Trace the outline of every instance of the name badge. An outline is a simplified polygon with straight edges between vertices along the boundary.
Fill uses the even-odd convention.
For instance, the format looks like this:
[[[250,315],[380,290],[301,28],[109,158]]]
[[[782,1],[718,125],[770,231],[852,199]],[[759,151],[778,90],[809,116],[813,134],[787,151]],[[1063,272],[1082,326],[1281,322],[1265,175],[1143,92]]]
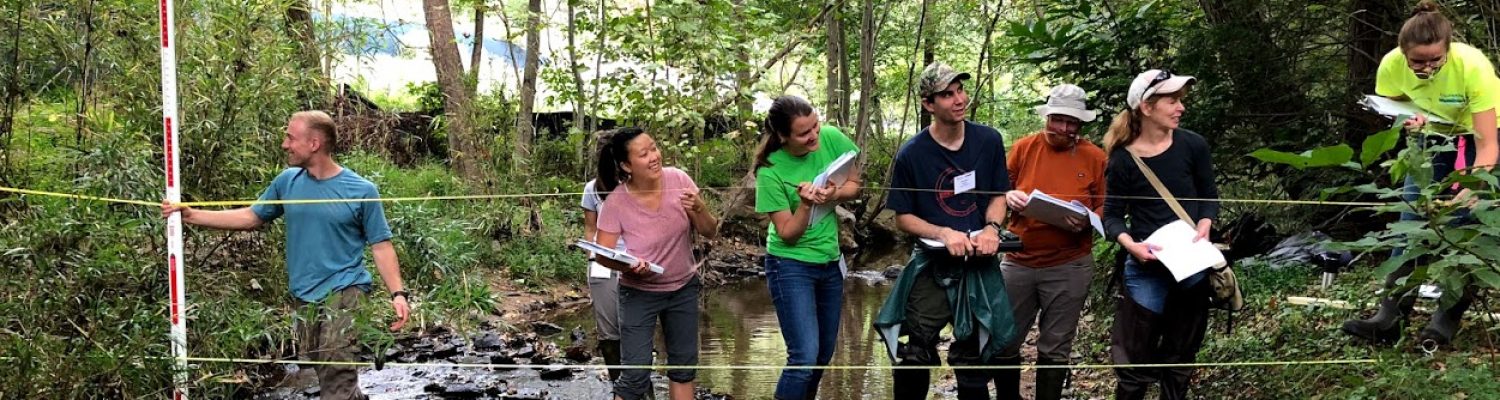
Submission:
[[[971,171],[957,176],[953,180],[954,194],[961,194],[973,190],[976,186],[976,175],[975,171]]]

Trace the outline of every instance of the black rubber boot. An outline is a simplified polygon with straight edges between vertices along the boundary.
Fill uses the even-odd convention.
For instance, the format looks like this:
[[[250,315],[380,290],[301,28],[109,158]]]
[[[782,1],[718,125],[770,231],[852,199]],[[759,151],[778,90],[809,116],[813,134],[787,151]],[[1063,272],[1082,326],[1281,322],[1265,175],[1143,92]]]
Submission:
[[[1065,368],[1037,368],[1035,400],[1058,400],[1062,398],[1062,394],[1065,383],[1070,374],[1071,369]],[[1068,365],[1069,363],[1065,361],[1060,361],[1043,358],[1038,361],[1039,366],[1049,366]]]
[[[1020,389],[1021,371],[1018,367],[1017,368],[1001,369],[992,370],[991,374],[994,378],[995,382],[997,400],[1021,400]],[[1020,355],[1015,357],[997,357],[995,361],[996,365],[1011,367],[1016,367],[1020,365],[1022,361]]]
[[[612,366],[616,366],[620,365],[621,357],[621,344],[619,340],[599,340],[598,349],[606,365]],[[610,368],[608,372],[611,382],[617,380],[623,371],[617,368]]]
[[[1471,286],[1458,301],[1450,307],[1437,310],[1433,315],[1428,325],[1419,334],[1420,342],[1424,349],[1433,350],[1451,343],[1460,326],[1463,315],[1472,304],[1475,291]]]
[[[983,370],[971,370],[955,370],[956,390],[958,400],[990,400],[989,383],[992,375]]]
[[[893,372],[894,399],[901,400],[925,400],[929,398],[930,370],[924,369],[898,369]]]
[[[1400,338],[1402,329],[1415,303],[1415,296],[1406,295],[1398,299],[1387,297],[1381,300],[1379,311],[1369,319],[1346,321],[1341,328],[1344,333],[1363,339],[1379,343],[1392,343]]]

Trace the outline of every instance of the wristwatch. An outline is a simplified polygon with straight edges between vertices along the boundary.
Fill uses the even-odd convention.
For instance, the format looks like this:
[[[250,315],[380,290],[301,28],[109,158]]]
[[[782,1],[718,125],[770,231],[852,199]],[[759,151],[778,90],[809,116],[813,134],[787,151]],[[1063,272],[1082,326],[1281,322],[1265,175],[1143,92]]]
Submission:
[[[1004,226],[1003,226],[998,222],[992,221],[988,221],[986,226],[994,227],[996,230],[997,234],[1004,232],[1005,230]]]
[[[391,300],[395,300],[399,296],[405,298],[410,302],[410,295],[405,290],[399,290],[391,293]]]

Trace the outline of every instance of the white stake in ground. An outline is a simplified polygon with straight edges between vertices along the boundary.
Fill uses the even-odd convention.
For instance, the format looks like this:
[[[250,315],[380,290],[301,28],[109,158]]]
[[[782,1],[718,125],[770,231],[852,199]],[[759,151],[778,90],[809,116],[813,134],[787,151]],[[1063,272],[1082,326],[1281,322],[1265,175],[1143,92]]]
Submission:
[[[159,0],[161,74],[165,175],[165,200],[171,202],[181,202],[179,166],[177,91],[175,49],[174,5],[172,0]],[[187,398],[188,375],[186,346],[185,283],[183,277],[183,246],[181,213],[174,213],[167,219],[166,230],[168,252],[167,261],[169,280],[170,306],[169,312],[171,349],[175,362],[173,400],[182,400]]]

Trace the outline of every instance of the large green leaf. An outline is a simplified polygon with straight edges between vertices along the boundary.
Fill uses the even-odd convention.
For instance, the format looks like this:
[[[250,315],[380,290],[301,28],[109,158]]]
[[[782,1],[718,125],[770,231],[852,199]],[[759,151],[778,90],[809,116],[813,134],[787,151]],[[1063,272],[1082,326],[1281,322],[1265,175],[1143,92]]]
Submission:
[[[1389,129],[1377,133],[1370,136],[1365,139],[1361,146],[1361,152],[1360,161],[1362,167],[1367,167],[1377,160],[1383,154],[1394,148],[1400,136],[1401,127],[1398,125]]]
[[[1322,167],[1337,166],[1344,164],[1350,161],[1354,153],[1353,149],[1346,144],[1322,147],[1296,154],[1278,151],[1267,148],[1259,149],[1249,155],[1264,162],[1289,165],[1299,169]]]
[[[1482,266],[1481,269],[1476,269],[1473,274],[1478,282],[1493,289],[1500,289],[1500,274],[1497,274],[1493,269],[1484,269],[1488,266]]]

